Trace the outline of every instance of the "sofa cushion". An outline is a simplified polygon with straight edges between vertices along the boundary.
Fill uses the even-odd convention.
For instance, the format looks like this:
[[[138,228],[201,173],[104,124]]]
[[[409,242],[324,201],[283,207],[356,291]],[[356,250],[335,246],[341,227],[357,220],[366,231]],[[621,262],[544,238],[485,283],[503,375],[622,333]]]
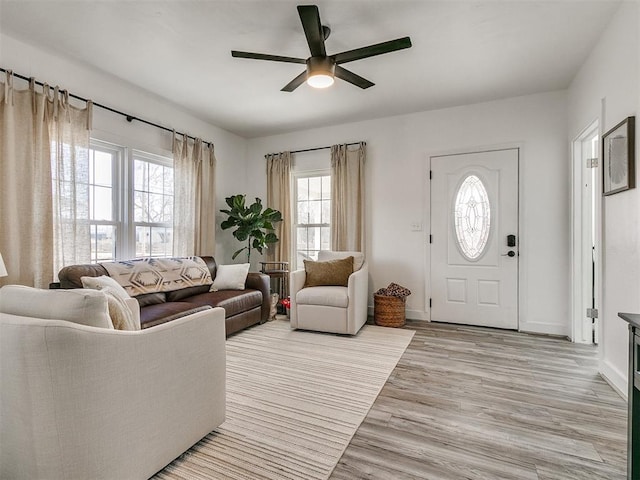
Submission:
[[[64,320],[85,325],[104,328],[113,328],[108,312],[107,299],[103,292],[89,289],[53,290],[45,290],[19,285],[8,285],[0,288],[0,308],[2,312],[10,314],[42,319],[51,319]]]
[[[199,312],[213,309],[209,306],[197,306],[190,309],[183,311],[175,313],[166,317],[163,317],[153,321],[148,322],[142,327],[146,329],[155,326],[159,325],[191,315]]]
[[[133,297],[139,302],[140,308],[155,304],[166,303],[166,293],[151,293],[149,294],[144,294]]]
[[[261,291],[248,289],[243,291],[231,290],[223,290],[215,292],[210,292],[183,299],[185,303],[189,303],[197,305],[208,305],[214,307],[221,307],[225,309],[225,315],[227,318],[237,314],[245,312],[262,305],[262,295]]]
[[[344,308],[348,307],[348,291],[347,287],[335,286],[319,286],[315,287],[307,287],[299,290],[296,296],[296,300],[297,304],[329,306]]]
[[[194,309],[194,304],[183,302],[170,302],[168,303],[163,303],[146,306],[140,310],[140,320],[141,328],[143,329],[166,322],[168,318],[173,316]]]
[[[257,307],[252,310],[229,317],[225,318],[225,327],[226,335],[229,336],[247,328],[260,322],[261,316],[260,308]]]
[[[214,257],[208,256],[201,256],[200,258],[204,261],[208,268],[210,272],[212,279],[216,277],[217,271],[217,264]]]
[[[198,286],[190,287],[166,293],[166,301],[171,302],[184,300],[182,299],[195,295],[208,292],[210,289],[210,285],[204,285],[202,286]]]

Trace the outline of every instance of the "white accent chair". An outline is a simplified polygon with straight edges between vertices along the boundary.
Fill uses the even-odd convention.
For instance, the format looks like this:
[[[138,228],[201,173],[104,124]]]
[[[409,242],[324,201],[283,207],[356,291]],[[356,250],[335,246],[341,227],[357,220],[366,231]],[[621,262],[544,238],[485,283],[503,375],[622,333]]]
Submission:
[[[354,273],[350,275],[347,287],[337,286],[317,286],[303,288],[306,276],[305,270],[298,270],[291,273],[290,278],[290,321],[292,329],[299,329],[333,333],[355,335],[366,322],[368,310],[368,266],[362,253],[346,251],[319,251],[318,261],[340,260],[349,256],[354,256]]]
[[[102,292],[57,291],[71,300],[69,308],[85,316],[76,323],[61,313],[44,312],[44,316],[36,318],[28,314],[36,312],[41,315],[47,306],[25,305],[23,309],[16,308],[15,294],[9,285],[0,289],[0,479],[148,479],[222,423],[225,417],[225,314],[222,308],[207,309],[142,331],[123,331],[97,326],[104,320],[94,321],[106,308],[106,297],[95,307],[96,297]],[[73,305],[76,296],[83,297]]]

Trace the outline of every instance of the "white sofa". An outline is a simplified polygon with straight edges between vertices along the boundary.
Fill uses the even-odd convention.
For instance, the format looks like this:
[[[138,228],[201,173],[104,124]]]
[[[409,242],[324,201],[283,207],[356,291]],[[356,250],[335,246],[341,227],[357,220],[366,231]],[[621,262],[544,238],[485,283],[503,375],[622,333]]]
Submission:
[[[343,334],[355,335],[366,322],[368,310],[368,266],[363,254],[359,252],[343,251],[320,251],[318,255],[318,261],[327,261],[341,259],[350,256],[354,256],[354,271],[349,277],[347,287],[339,286],[322,286],[304,287],[306,275],[305,270],[298,270],[290,273],[290,320],[291,328]]]
[[[209,309],[151,328],[139,331],[122,331],[53,319],[42,319],[6,312],[5,307],[12,303],[0,295],[0,479],[146,479],[161,469],[222,423],[225,417],[225,314],[222,308]]]

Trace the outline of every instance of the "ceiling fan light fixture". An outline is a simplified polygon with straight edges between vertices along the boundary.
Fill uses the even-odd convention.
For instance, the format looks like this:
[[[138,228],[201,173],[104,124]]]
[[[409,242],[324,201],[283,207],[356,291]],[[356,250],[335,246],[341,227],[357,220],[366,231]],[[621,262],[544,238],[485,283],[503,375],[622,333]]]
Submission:
[[[329,86],[333,85],[334,81],[334,77],[323,73],[317,73],[307,78],[307,84],[312,87],[320,89],[329,87]]]
[[[330,57],[311,57],[306,60],[307,68],[307,84],[314,88],[326,88],[333,85],[335,73],[335,63]]]

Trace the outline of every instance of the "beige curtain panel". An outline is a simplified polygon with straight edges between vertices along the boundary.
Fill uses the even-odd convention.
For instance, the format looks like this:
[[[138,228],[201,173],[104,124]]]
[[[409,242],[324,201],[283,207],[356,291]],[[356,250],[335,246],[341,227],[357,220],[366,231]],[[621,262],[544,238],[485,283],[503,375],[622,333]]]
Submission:
[[[346,144],[331,146],[331,197],[332,201],[331,224],[331,234],[332,250],[339,251],[354,251],[365,252],[364,200],[364,168],[366,152],[366,144],[362,142],[354,149],[350,149]]]
[[[86,108],[81,109],[70,105],[68,94],[44,85],[42,92],[36,92],[33,80],[27,90],[14,89],[12,72],[7,72],[5,83],[0,83],[0,249],[7,267],[8,277],[0,278],[0,284],[18,284],[46,288],[63,265],[90,262],[90,230],[84,221],[89,218],[89,198],[87,184],[89,168],[89,143],[92,113],[92,103],[88,102]]]
[[[69,104],[68,92],[60,93],[56,86],[52,97],[49,87],[45,86],[43,90],[47,98],[47,103],[53,115],[53,119],[48,121],[51,145],[54,242],[54,275],[57,280],[57,273],[63,266],[91,262],[91,233],[88,221],[91,217],[90,207],[93,203],[90,197],[89,185],[90,181],[90,135],[92,116],[92,103],[88,102],[86,108],[80,109]]]
[[[290,175],[292,156],[290,152],[283,152],[276,154],[271,154],[266,156],[267,164],[267,206],[273,209],[281,211],[283,221],[275,225],[275,232],[280,241],[268,248],[267,252],[267,261],[275,261],[288,262],[291,270],[291,230],[292,226],[291,203],[291,179]]]
[[[203,255],[215,255],[215,166],[216,162],[213,145],[205,143],[201,139],[191,140],[185,136],[174,134],[173,145],[174,175],[174,206],[173,255],[178,256]]]

